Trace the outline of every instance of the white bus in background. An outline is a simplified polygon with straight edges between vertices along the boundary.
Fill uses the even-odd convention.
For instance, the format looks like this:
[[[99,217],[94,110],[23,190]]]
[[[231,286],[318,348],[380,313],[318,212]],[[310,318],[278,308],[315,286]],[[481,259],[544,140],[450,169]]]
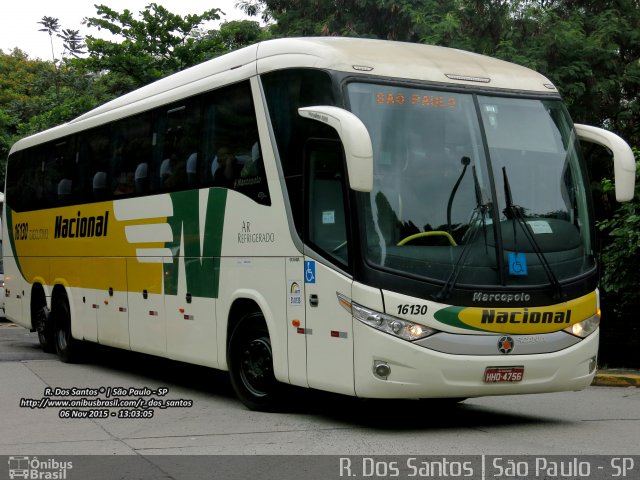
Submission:
[[[228,370],[238,396],[249,408],[266,409],[279,405],[282,382],[366,398],[459,398],[582,389],[590,384],[596,369],[600,320],[590,192],[578,140],[603,144],[614,153],[617,200],[632,198],[635,162],[628,144],[610,132],[572,123],[555,87],[546,77],[520,66],[463,51],[416,44],[345,38],[305,38],[268,40],[165,78],[97,108],[68,123],[17,142],[9,154],[4,219],[7,317],[38,333],[44,349],[56,350],[63,361],[75,361],[83,340]]]

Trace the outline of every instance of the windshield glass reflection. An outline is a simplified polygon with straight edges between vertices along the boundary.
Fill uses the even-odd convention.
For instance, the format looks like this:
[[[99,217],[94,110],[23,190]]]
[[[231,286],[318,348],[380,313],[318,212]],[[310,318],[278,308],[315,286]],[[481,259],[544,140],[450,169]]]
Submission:
[[[594,267],[590,252],[588,212],[584,176],[577,153],[570,123],[560,102],[478,96],[476,105],[474,95],[368,83],[351,83],[348,87],[351,109],[366,125],[371,135],[374,149],[374,187],[365,204],[367,258],[370,262],[383,268],[407,274],[461,284],[497,285],[503,282],[514,285],[550,283],[549,269],[559,279],[572,277]],[[515,258],[524,263],[524,270],[514,272],[509,262]],[[512,205],[508,205],[505,195],[505,174],[511,190]],[[486,146],[483,142],[482,128],[488,141]],[[513,208],[521,214],[516,220]],[[500,272],[498,257],[504,266]]]

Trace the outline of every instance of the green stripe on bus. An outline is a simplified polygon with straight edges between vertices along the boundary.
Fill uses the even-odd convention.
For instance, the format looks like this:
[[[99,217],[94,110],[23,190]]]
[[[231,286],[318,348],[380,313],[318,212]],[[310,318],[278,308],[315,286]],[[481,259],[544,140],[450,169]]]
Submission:
[[[200,198],[198,190],[175,192],[170,195],[173,205],[173,215],[167,221],[172,230],[174,241],[165,244],[165,248],[169,248],[173,253],[173,262],[164,264],[164,282],[165,294],[172,295],[177,295],[179,275],[179,267],[180,257],[184,257],[184,261],[187,291],[194,297],[217,298],[219,289],[220,265],[224,220],[227,193],[227,189],[213,188],[208,190],[208,199],[205,207],[206,209],[202,248],[200,240]]]
[[[474,327],[461,321],[459,317],[459,313],[467,307],[450,306],[442,309],[435,312],[434,317],[436,320],[444,324],[454,327],[469,330],[481,331],[485,331],[485,330]]]

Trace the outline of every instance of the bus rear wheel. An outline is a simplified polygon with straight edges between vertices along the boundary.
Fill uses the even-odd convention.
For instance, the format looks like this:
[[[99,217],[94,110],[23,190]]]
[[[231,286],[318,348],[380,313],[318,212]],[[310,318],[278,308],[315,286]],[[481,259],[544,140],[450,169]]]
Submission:
[[[55,353],[56,351],[54,333],[53,322],[50,318],[50,312],[45,303],[42,307],[37,308],[35,314],[35,325],[40,345],[44,352],[51,353]]]
[[[281,386],[275,378],[273,370],[273,357],[270,339],[264,319],[261,313],[253,313],[244,317],[235,327],[231,335],[228,351],[228,361],[232,385],[237,395],[244,405],[252,410],[265,411],[271,411],[277,408],[280,395]]]
[[[78,361],[80,356],[81,343],[73,338],[71,332],[71,321],[69,307],[66,298],[57,298],[53,300],[51,315],[53,322],[55,346],[57,354],[61,361],[65,363],[74,363]]]

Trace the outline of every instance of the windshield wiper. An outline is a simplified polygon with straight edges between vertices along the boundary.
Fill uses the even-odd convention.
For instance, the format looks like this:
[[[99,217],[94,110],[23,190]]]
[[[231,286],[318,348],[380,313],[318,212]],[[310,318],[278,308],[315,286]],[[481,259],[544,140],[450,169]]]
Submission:
[[[448,200],[447,209],[447,220],[448,230],[451,235],[452,229],[451,215],[453,200],[461,182],[464,177],[468,167],[471,161],[469,157],[465,156],[461,157],[461,162],[464,167],[455,184],[451,192]]]
[[[556,297],[562,298],[562,287],[545,256],[529,226],[523,216],[521,207],[513,204],[512,195],[505,165],[502,167],[503,175],[506,207],[504,212],[506,217],[513,221],[514,239],[514,247],[516,243],[516,229],[515,220],[520,225],[527,239],[531,245],[543,268],[547,276],[550,283],[554,287]]]
[[[489,209],[488,204],[483,204],[482,194],[477,175],[475,165],[472,168],[476,201],[476,206],[473,211],[469,223],[471,232],[467,241],[462,248],[462,250],[443,287],[435,296],[436,300],[441,301],[448,298],[456,284],[459,274],[469,252],[469,246],[474,243],[479,231],[478,223],[482,223],[482,229],[484,234],[485,252],[488,248],[486,229],[486,215]],[[450,210],[453,198],[470,162],[469,156],[461,159],[464,168],[450,196],[447,213],[449,229],[451,230]]]

